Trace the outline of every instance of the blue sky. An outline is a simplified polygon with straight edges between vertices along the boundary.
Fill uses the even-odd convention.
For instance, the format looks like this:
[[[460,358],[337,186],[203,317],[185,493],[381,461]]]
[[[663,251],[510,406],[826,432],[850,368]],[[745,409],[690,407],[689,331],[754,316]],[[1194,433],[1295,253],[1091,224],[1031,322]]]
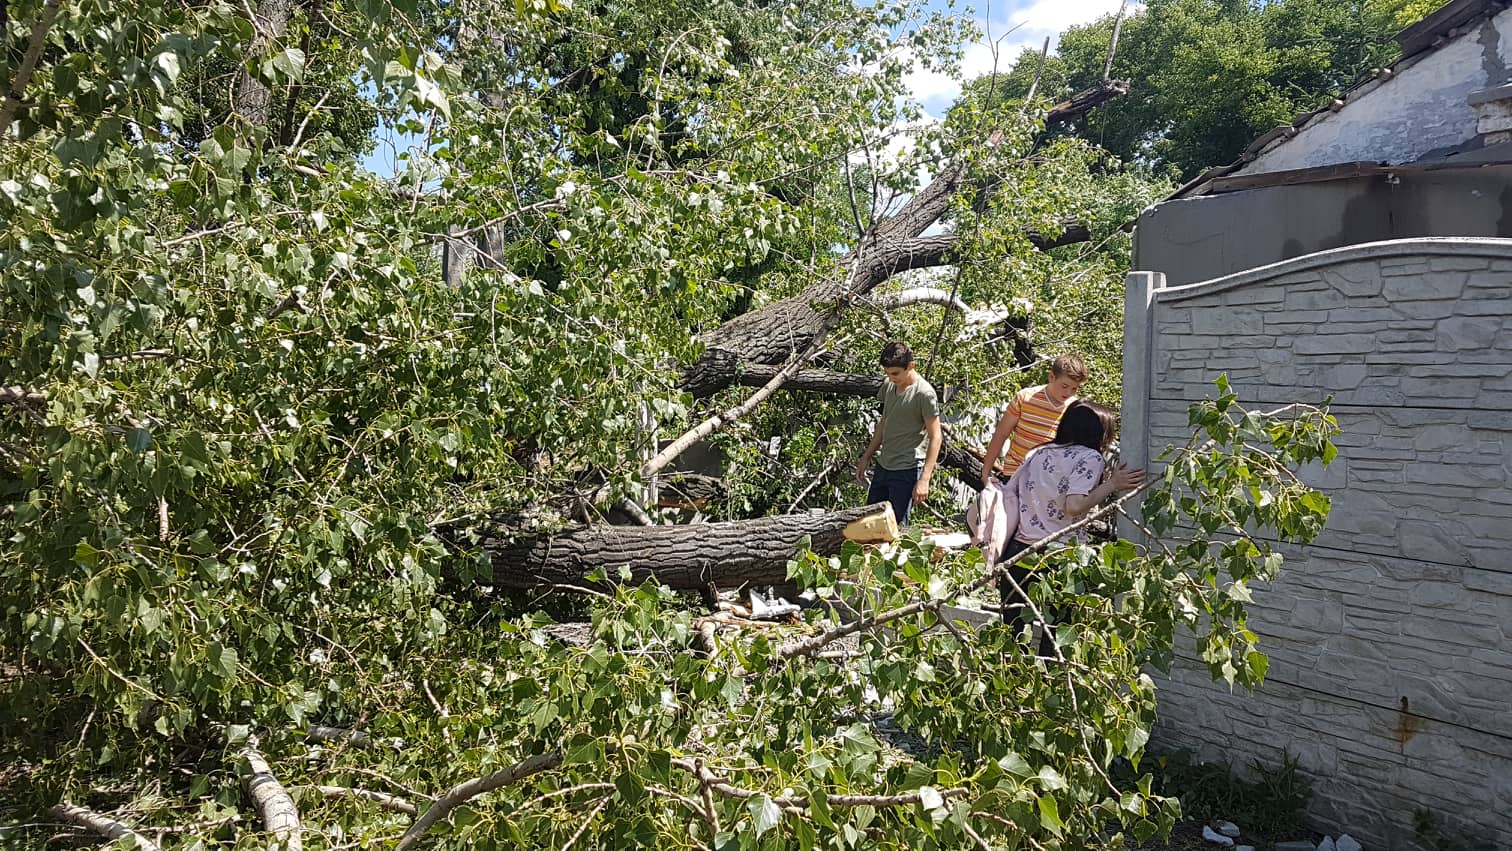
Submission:
[[[1025,47],[1039,49],[1046,37],[1050,37],[1053,51],[1057,34],[1070,26],[1087,23],[1102,16],[1117,13],[1121,0],[978,0],[958,4],[954,12],[974,18],[983,35],[980,41],[966,46],[961,73],[968,79],[990,73],[993,66],[993,54],[987,33],[998,40],[999,66],[1009,65]],[[959,82],[943,74],[917,69],[908,79],[913,95],[933,118],[941,117],[960,92]],[[364,159],[364,165],[377,175],[392,176],[398,168],[397,156],[416,140],[390,134],[381,139],[375,151]],[[945,0],[927,0],[925,8],[948,12]],[[1130,0],[1131,9],[1139,5],[1138,0]]]

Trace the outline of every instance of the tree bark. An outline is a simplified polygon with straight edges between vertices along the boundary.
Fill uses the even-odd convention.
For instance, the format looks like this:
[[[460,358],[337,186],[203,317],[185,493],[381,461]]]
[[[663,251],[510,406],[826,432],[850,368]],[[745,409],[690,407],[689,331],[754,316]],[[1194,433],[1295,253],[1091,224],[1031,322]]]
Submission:
[[[960,171],[952,167],[912,200],[898,215],[880,224],[864,244],[841,260],[841,272],[835,279],[732,320],[700,336],[706,347],[703,356],[684,370],[682,386],[694,395],[703,398],[741,380],[738,372],[745,367],[783,363],[821,336],[833,313],[844,309],[856,297],[866,294],[901,271],[954,264],[957,239],[952,233],[925,237],[916,235],[940,217],[958,186]],[[1089,240],[1090,234],[1085,225],[1068,221],[1060,234],[1049,236],[1032,232],[1027,236],[1041,251]],[[854,282],[847,292],[843,283],[850,275],[855,266]]]
[[[255,737],[250,737],[239,754],[248,763],[248,770],[242,774],[243,783],[263,822],[265,830],[273,835],[286,851],[302,851],[301,824],[297,808],[292,798],[272,772],[271,768],[258,749]]]
[[[254,13],[253,23],[256,33],[249,47],[248,52],[253,62],[259,62],[270,44],[283,36],[287,29],[295,4],[294,0],[259,0]],[[234,92],[233,112],[249,125],[259,127],[266,127],[271,119],[272,103],[272,93],[262,81],[244,68],[238,71]]]
[[[867,397],[876,397],[884,381],[881,375],[860,375],[829,370],[813,369],[798,371],[784,383],[783,389],[788,391],[799,390],[833,395]],[[746,363],[739,365],[736,381],[740,385],[752,387],[763,387],[779,371],[779,367],[761,364]]]
[[[506,530],[484,526],[468,530],[482,535],[479,543],[491,560],[493,585],[509,588],[528,589],[555,586],[596,587],[586,574],[596,569],[605,569],[610,582],[619,581],[619,568],[629,566],[631,584],[653,579],[672,588],[704,590],[711,582],[720,587],[779,584],[787,582],[787,562],[795,556],[803,539],[808,538],[814,553],[836,555],[844,541],[879,542],[894,540],[899,533],[889,504],[881,503],[834,513],[788,515],[710,524],[641,527],[627,526],[589,526],[553,534],[509,539]],[[442,529],[442,534],[457,539],[459,534]]]

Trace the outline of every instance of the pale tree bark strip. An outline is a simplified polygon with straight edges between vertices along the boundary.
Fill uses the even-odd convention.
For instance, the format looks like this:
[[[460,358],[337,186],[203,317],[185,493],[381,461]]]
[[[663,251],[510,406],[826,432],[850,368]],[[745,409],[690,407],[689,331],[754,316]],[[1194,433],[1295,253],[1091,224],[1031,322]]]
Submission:
[[[948,290],[931,287],[916,287],[900,291],[886,293],[873,298],[873,302],[882,309],[894,309],[914,305],[928,305],[943,306],[965,314],[971,311],[970,306],[957,296],[953,296]]]
[[[287,851],[302,851],[301,824],[297,808],[292,798],[272,772],[271,767],[259,751],[255,737],[250,738],[239,754],[247,762],[249,770],[243,774],[243,783],[260,816],[266,831],[272,834]]]
[[[4,104],[0,108],[0,145],[5,144],[11,137],[10,129],[24,100],[25,93],[46,44],[47,38],[59,12],[61,0],[47,0],[37,21],[33,24],[27,50],[5,94]]]
[[[370,802],[381,808],[413,817],[418,816],[418,809],[413,803],[402,797],[380,792],[358,788],[322,785],[315,787],[322,796],[329,799],[356,799]]]
[[[125,823],[90,809],[69,802],[63,801],[48,810],[49,814],[60,820],[88,830],[111,841],[129,839],[138,851],[160,851],[157,845]]]

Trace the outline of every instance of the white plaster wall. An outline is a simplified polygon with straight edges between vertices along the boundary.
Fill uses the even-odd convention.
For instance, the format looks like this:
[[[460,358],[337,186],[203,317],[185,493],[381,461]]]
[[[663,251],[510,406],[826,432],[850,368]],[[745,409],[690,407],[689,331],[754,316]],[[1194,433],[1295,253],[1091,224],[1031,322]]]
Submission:
[[[1316,116],[1290,140],[1273,146],[1236,174],[1256,174],[1359,161],[1397,163],[1411,162],[1431,152],[1465,143],[1476,135],[1476,113],[1465,101],[1469,93],[1507,82],[1507,69],[1512,67],[1512,7],[1507,8],[1474,30],[1406,65],[1393,78],[1352,96],[1339,112]]]

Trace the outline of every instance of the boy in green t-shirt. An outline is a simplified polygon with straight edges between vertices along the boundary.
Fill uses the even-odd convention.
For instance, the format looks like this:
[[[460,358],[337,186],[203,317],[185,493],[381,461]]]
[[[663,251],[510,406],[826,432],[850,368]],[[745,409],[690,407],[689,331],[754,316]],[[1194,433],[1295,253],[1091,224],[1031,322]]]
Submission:
[[[912,505],[926,500],[942,442],[939,408],[935,390],[914,368],[913,354],[905,343],[893,341],[883,347],[880,359],[886,378],[877,396],[883,408],[871,439],[857,466],[856,477],[861,484],[868,484],[868,468],[875,457],[877,464],[869,482],[868,503],[891,502],[898,525],[906,525]]]

